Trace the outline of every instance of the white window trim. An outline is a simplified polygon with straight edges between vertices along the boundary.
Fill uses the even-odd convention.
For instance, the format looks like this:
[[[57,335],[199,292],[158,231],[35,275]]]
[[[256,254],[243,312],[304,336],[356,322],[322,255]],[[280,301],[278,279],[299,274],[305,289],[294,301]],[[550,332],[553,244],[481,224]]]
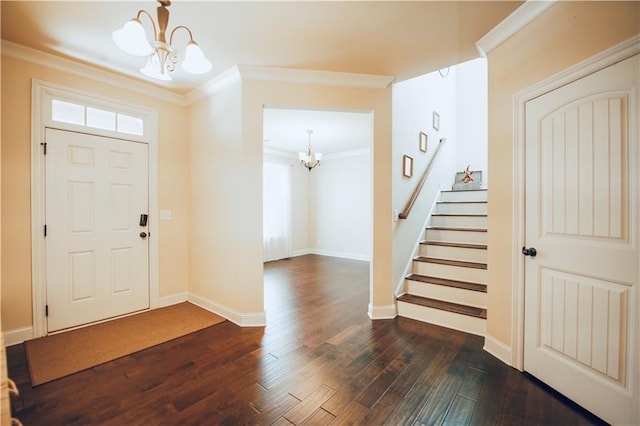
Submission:
[[[159,272],[158,243],[159,239],[158,214],[158,112],[154,109],[124,103],[120,101],[94,95],[89,93],[34,79],[32,83],[31,197],[32,293],[33,336],[37,338],[47,335],[47,327],[45,311],[46,305],[46,260],[45,239],[43,232],[45,221],[45,161],[41,144],[44,140],[46,128],[60,129],[124,140],[140,142],[148,144],[149,152],[149,226],[151,236],[149,243],[149,303],[151,310],[159,305]],[[141,118],[144,123],[144,135],[138,136],[84,126],[80,126],[51,120],[51,102],[53,98],[108,110]]]

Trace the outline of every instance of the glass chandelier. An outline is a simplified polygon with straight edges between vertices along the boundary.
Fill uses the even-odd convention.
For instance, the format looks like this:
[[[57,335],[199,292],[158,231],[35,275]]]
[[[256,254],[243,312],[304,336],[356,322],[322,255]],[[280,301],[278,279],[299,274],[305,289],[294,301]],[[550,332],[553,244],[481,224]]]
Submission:
[[[310,141],[311,135],[313,132],[313,130],[307,130],[308,136],[308,144],[306,152],[299,152],[299,156],[300,164],[305,167],[310,171],[319,165],[321,160],[322,154],[317,152],[313,153]]]

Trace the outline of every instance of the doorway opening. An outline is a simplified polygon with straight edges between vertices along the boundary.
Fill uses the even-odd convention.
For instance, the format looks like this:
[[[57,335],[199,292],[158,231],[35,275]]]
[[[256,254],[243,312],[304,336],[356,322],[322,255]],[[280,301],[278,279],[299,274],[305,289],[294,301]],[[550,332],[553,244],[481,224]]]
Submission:
[[[265,107],[263,111],[263,127],[264,149],[263,155],[264,257],[265,262],[307,255],[320,255],[371,262],[373,213],[372,202],[372,174],[373,116],[371,112]],[[299,163],[299,153],[306,152],[309,143],[313,152],[322,154],[320,165],[310,170]],[[269,295],[265,294],[265,306],[269,307]],[[310,136],[308,130],[314,131]]]

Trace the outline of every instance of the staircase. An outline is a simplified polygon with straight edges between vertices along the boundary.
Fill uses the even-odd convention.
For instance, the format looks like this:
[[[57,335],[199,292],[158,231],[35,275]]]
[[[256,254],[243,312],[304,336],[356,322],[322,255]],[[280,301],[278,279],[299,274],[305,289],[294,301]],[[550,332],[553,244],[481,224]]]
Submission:
[[[425,240],[421,242],[419,255],[413,259],[413,272],[405,278],[405,293],[397,298],[398,315],[482,336],[486,334],[487,248],[487,200],[486,189],[460,191],[443,191],[427,226],[425,234]]]

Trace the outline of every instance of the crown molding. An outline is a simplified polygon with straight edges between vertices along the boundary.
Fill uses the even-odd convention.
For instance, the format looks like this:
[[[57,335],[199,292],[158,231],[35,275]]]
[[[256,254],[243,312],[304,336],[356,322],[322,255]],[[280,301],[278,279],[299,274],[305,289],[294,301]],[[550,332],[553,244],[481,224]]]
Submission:
[[[370,155],[371,153],[370,148],[361,148],[363,149],[358,149],[325,154],[323,154],[323,161],[329,159],[327,160],[342,158],[360,156]],[[299,161],[297,153],[290,152],[272,148],[264,148],[263,153],[270,156],[290,160]]]
[[[475,44],[478,52],[481,57],[486,58],[489,52],[490,52],[532,22],[541,15],[556,4],[558,0],[528,0],[519,7],[484,36]]]
[[[266,147],[262,149],[264,155],[283,159],[290,160],[297,162],[299,161],[297,153],[282,150],[273,148],[266,148]]]
[[[187,105],[192,104],[204,98],[215,94],[237,82],[241,81],[241,76],[237,66],[233,66],[215,77],[192,90],[185,95]]]
[[[33,63],[55,69],[82,77],[119,87],[128,90],[165,101],[181,105],[188,105],[184,96],[148,83],[142,82],[133,78],[123,76],[119,74],[101,69],[57,56],[5,40],[1,40],[2,55]]]
[[[370,148],[361,148],[363,149],[358,149],[346,151],[331,153],[323,155],[323,159],[334,159],[350,157],[370,155],[371,151]]]
[[[254,80],[277,81],[295,83],[313,84],[365,88],[372,88],[385,89],[394,81],[394,77],[390,76],[324,71],[280,68],[244,65],[237,65],[241,79]]]
[[[108,71],[5,40],[1,40],[1,46],[2,54],[10,57],[44,66],[93,80],[112,85],[141,94],[183,106],[187,106],[216,93],[243,79],[326,85],[365,88],[372,88],[385,89],[394,81],[394,77],[377,75],[309,70],[302,70],[243,65],[235,66],[227,70],[184,95],[173,92],[164,88],[113,72]]]

